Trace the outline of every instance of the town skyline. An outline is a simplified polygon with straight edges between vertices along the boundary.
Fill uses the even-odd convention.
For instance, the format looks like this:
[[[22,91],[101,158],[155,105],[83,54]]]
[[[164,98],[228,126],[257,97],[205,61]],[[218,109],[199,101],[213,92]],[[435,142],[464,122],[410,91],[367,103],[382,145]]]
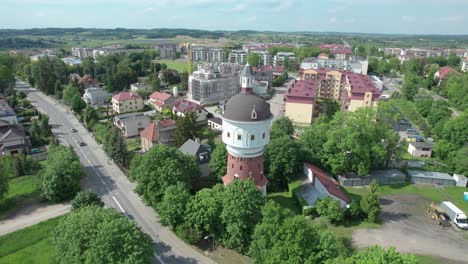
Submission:
[[[72,28],[76,27],[93,28],[128,28],[141,29],[164,28],[189,28],[205,30],[222,30],[229,31],[246,30],[284,32],[319,32],[400,34],[421,35],[461,35],[468,34],[468,21],[465,14],[457,10],[468,10],[468,2],[457,0],[449,0],[442,3],[438,1],[423,1],[419,0],[408,3],[402,0],[394,1],[381,0],[377,1],[361,0],[346,1],[338,0],[311,2],[299,0],[280,1],[276,0],[262,0],[253,2],[225,0],[220,1],[206,0],[182,1],[120,0],[116,1],[102,0],[91,1],[87,0],[78,2],[49,0],[22,0],[16,1],[8,0],[3,3],[4,16],[0,18],[3,28],[16,29],[55,27]]]

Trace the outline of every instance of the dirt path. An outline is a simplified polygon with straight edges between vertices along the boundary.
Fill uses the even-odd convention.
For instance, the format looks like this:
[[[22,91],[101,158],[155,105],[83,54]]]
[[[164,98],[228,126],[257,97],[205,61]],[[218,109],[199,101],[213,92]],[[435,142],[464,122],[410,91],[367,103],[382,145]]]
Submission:
[[[384,247],[394,246],[398,251],[412,253],[420,255],[429,255],[434,256],[444,261],[444,263],[468,263],[468,240],[463,238],[463,233],[468,236],[468,231],[464,231],[454,228],[443,228],[435,223],[429,216],[426,211],[429,201],[417,195],[401,195],[395,195],[385,196],[381,201],[383,211],[381,217],[384,223],[382,227],[378,229],[359,229],[354,232],[353,237],[353,242],[356,246],[361,248],[377,244]]]
[[[13,215],[7,218],[0,220],[0,236],[38,223],[64,214],[70,211],[70,204],[56,204],[52,205],[44,204],[33,204],[35,205],[28,206],[18,211]]]

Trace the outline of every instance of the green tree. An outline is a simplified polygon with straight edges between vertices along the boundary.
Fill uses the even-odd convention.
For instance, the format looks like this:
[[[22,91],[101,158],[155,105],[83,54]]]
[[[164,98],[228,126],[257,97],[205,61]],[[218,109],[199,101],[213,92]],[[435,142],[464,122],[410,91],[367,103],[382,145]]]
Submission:
[[[370,184],[368,192],[364,195],[360,202],[361,202],[361,208],[363,212],[366,216],[366,219],[368,222],[377,223],[379,220],[381,210],[378,193],[377,192],[378,185],[374,179]]]
[[[223,196],[223,209],[221,215],[222,222],[225,226],[225,231],[222,236],[221,240],[224,246],[234,249],[240,252],[244,252],[248,249],[253,231],[256,224],[261,221],[261,208],[264,204],[264,198],[262,194],[250,180],[245,180],[241,181],[235,181],[227,186]]]
[[[78,192],[71,202],[72,210],[75,211],[86,206],[98,206],[103,208],[104,204],[101,200],[97,194],[89,190],[85,190],[87,191],[82,191]]]
[[[402,88],[402,92],[404,97],[408,100],[412,101],[417,93],[419,89],[420,78],[416,75],[412,73],[407,73],[405,76]]]
[[[111,126],[107,133],[104,143],[104,150],[110,158],[120,165],[127,166],[127,148],[125,140],[122,135],[120,130],[116,126]]]
[[[13,165],[6,162],[6,157],[0,157],[0,201],[3,199],[8,192],[9,188],[9,175],[8,165]],[[10,170],[13,171],[13,170],[14,169]]]
[[[106,209],[96,206],[88,206],[69,214],[57,225],[52,235],[52,242],[56,249],[58,259],[60,263],[151,263],[153,259],[153,248],[151,238],[146,234],[133,222],[127,219],[122,215],[112,209]]]
[[[190,228],[196,234],[197,240],[202,238],[202,237],[213,233],[216,237],[220,237],[224,230],[224,226],[220,224],[221,222],[221,215],[223,208],[223,196],[224,186],[220,184],[210,189],[206,188],[201,190],[189,201],[185,214],[185,222],[188,228]]]
[[[189,90],[188,89],[188,83],[189,75],[187,71],[182,71],[180,74],[180,81],[181,79],[180,86],[179,85],[180,89],[180,90],[185,91]]]
[[[161,82],[157,74],[154,74],[154,76],[152,82],[152,87],[153,91],[160,91],[161,89]]]
[[[85,123],[88,128],[93,128],[94,125],[99,121],[99,117],[97,112],[93,107],[87,106],[84,112],[83,113],[83,119]]]
[[[49,150],[47,162],[41,176],[41,189],[42,193],[49,201],[56,202],[61,202],[73,197],[79,190],[81,181],[84,177],[84,171],[77,155],[71,147],[55,146]]]
[[[271,139],[279,138],[285,136],[291,137],[294,133],[295,131],[291,120],[287,117],[281,117],[273,122],[272,126],[270,130],[270,135]]]
[[[77,94],[73,96],[71,102],[71,109],[76,113],[81,113],[82,110],[86,107],[86,103],[84,102],[79,94]]]
[[[75,87],[71,85],[67,85],[64,89],[63,91],[62,100],[66,105],[71,105],[72,101],[72,99],[76,96],[80,96],[79,90]]]
[[[464,175],[468,175],[468,146],[466,146],[454,152],[450,153],[448,162],[451,167],[453,172],[456,173]]]
[[[176,122],[175,139],[176,146],[181,146],[186,140],[190,139],[194,140],[197,138],[201,138],[202,134],[202,127],[197,120],[197,114],[194,112],[188,112],[185,116],[177,118]]]
[[[460,62],[461,60],[455,53],[451,53],[447,59],[447,65],[450,66],[454,67],[458,67],[460,66]]]
[[[457,149],[457,148],[455,145],[444,139],[437,140],[434,146],[434,155],[442,160],[446,160],[449,156],[449,154]]]
[[[130,178],[137,181],[136,192],[140,194],[145,202],[150,205],[155,206],[160,202],[164,194],[166,188],[179,182],[183,183],[190,187],[191,180],[195,180],[199,177],[200,173],[197,162],[194,157],[183,154],[178,150],[172,147],[168,147],[163,145],[156,145],[151,148],[144,156],[138,155],[132,159],[130,167]]]
[[[227,171],[227,152],[225,144],[221,143],[219,144],[218,144],[214,150],[211,155],[211,159],[209,163],[210,171],[211,169],[211,174],[215,176],[219,179],[225,175]]]
[[[395,248],[392,247],[387,250],[378,246],[372,246],[358,251],[350,257],[346,258],[341,257],[329,261],[327,264],[365,264],[369,263],[376,264],[386,264],[390,263],[409,264],[414,264],[419,263],[414,255],[410,254],[403,254],[396,252]]]
[[[258,66],[260,62],[260,55],[256,53],[250,52],[247,57],[247,60],[248,64],[254,67],[258,67]]]
[[[325,157],[324,144],[327,140],[327,136],[330,131],[330,127],[327,121],[324,117],[320,117],[314,121],[311,127],[305,128],[303,132],[300,137],[300,143],[304,150],[305,158],[308,161],[313,164],[321,165]]]
[[[157,205],[157,209],[159,214],[161,224],[165,226],[170,226],[173,228],[183,223],[184,218],[184,214],[187,204],[191,198],[191,195],[186,185],[180,182],[179,181],[176,185],[172,185],[166,188],[161,202]]]
[[[451,143],[460,148],[468,143],[468,113],[463,113],[460,115],[455,117],[449,118],[447,122],[445,122],[442,133],[444,139]]]
[[[10,68],[4,65],[0,65],[0,93],[2,93],[2,95],[5,91],[6,90],[14,85],[15,81],[14,75],[13,74]]]
[[[301,152],[300,144],[287,136],[280,137],[282,138],[273,139],[267,147],[265,154],[265,169],[269,179],[269,183],[268,188],[275,191],[279,191],[287,189],[288,183],[296,179],[296,175],[300,170],[303,159],[302,150]]]
[[[339,201],[333,199],[328,196],[327,196],[322,199],[316,202],[315,207],[317,211],[318,214],[325,217],[331,221],[336,223],[342,221],[344,217],[344,212],[340,205]]]
[[[431,109],[428,114],[427,116],[427,120],[432,127],[433,127],[442,120],[445,124],[446,119],[447,121],[451,116],[452,112],[449,108],[449,107],[448,103],[442,100],[438,100],[438,101],[433,102]]]
[[[442,93],[446,95],[451,103],[458,109],[465,111],[468,107],[468,74],[450,74],[447,78],[443,87]]]
[[[427,116],[431,110],[432,105],[433,103],[433,99],[429,97],[425,97],[421,98],[416,98],[415,100],[415,104],[422,117],[427,117]]]

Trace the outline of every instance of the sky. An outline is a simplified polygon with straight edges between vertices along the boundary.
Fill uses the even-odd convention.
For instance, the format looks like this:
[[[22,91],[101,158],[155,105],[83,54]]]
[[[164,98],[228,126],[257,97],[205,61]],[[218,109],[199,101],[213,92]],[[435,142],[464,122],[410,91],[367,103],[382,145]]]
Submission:
[[[399,34],[468,34],[468,0],[0,0],[0,28],[18,29],[31,28],[57,27],[112,28],[185,28],[211,30],[243,30],[280,31],[349,32]]]

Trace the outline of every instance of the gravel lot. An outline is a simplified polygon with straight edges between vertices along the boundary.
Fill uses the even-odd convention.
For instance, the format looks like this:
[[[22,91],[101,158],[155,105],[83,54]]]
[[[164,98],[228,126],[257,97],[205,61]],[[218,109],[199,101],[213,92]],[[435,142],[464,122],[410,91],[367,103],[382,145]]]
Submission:
[[[464,239],[463,235],[467,236],[468,232],[455,228],[444,228],[436,224],[430,217],[426,211],[430,201],[423,198],[417,195],[394,195],[384,196],[381,201],[383,211],[381,217],[384,225],[378,229],[359,229],[354,232],[353,237],[353,243],[360,248],[377,244],[384,247],[394,246],[398,251],[412,253],[420,255],[431,255],[436,257],[444,263],[468,263],[468,240]]]

